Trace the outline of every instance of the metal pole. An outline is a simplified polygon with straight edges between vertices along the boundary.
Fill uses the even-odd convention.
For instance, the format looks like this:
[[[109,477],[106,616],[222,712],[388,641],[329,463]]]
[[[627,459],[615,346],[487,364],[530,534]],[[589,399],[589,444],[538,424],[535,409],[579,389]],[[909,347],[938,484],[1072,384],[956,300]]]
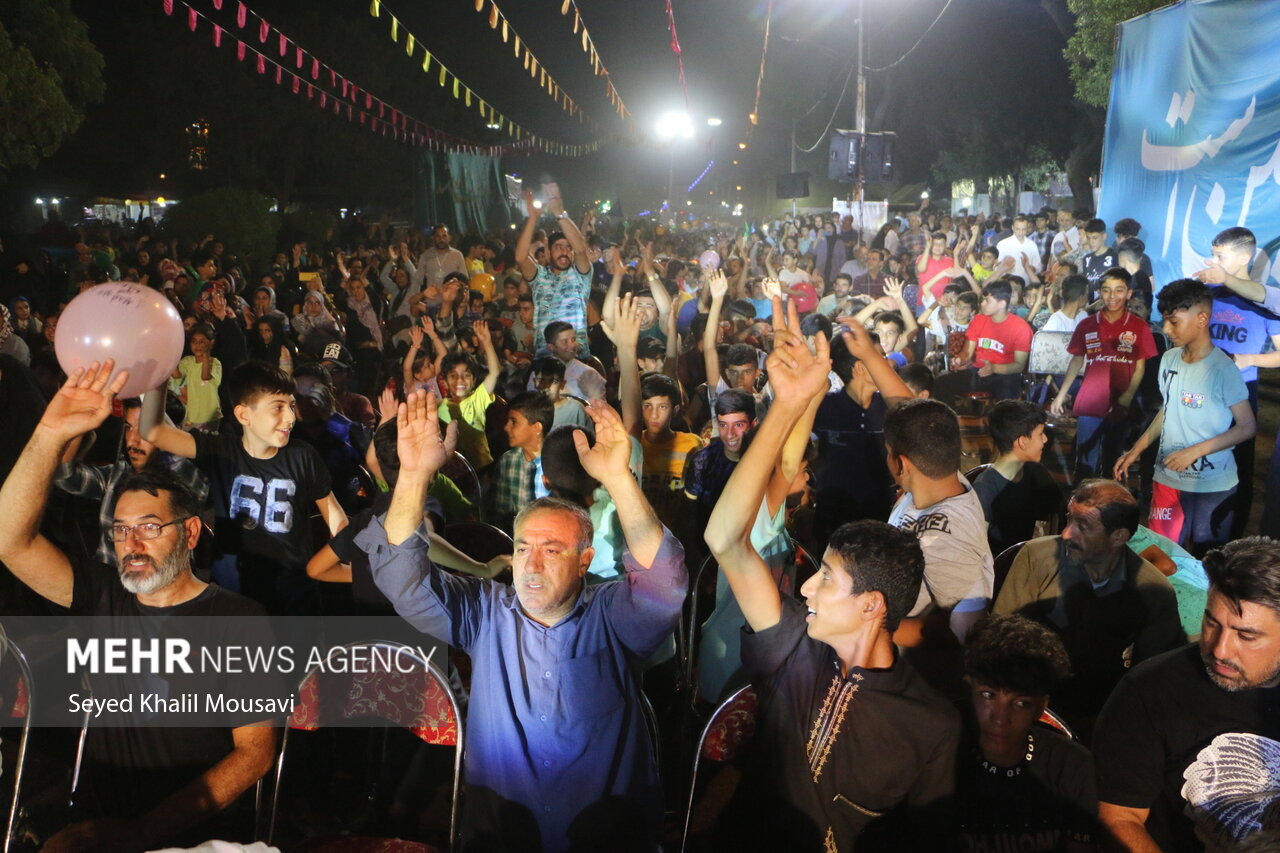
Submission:
[[[865,119],[864,37],[865,29],[865,0],[858,0],[857,9],[857,74],[854,123],[857,135],[855,143],[858,147],[857,168],[854,187],[858,207],[856,219],[859,233],[865,230],[863,226],[864,173],[865,137],[866,128]]]
[[[796,171],[796,135],[797,121],[793,116],[791,132],[790,157],[790,172],[794,175]],[[794,196],[791,200],[792,204],[792,217],[795,218],[796,212],[796,202]]]

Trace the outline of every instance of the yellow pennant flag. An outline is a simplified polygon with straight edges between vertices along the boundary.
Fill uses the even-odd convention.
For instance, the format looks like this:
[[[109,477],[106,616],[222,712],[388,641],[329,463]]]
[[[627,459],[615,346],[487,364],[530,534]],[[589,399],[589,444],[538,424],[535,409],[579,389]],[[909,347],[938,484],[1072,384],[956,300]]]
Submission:
[[[484,0],[476,0],[475,5],[475,10],[480,13],[483,10]]]
[[[507,43],[509,39],[509,33],[508,22],[504,16],[502,23],[502,38],[504,43]]]
[[[575,7],[574,22],[573,31],[575,34],[578,33],[580,26],[580,16],[578,11]]]
[[[571,4],[571,0],[563,0],[561,11],[561,15],[566,15],[569,9]]]
[[[519,58],[521,53],[521,42],[520,38],[517,34],[514,39],[514,53],[517,59]]]
[[[536,78],[538,69],[538,64],[535,57],[534,59],[530,53],[530,72],[531,78]]]
[[[465,90],[465,106],[470,107],[472,103],[472,92],[469,88]]]
[[[447,69],[442,63],[439,76],[439,85],[443,87],[446,83],[447,73]]]
[[[410,56],[413,54],[415,39],[414,34],[410,33],[407,35],[406,46],[406,54]]]
[[[370,7],[370,12],[371,16],[376,17],[380,17],[380,0],[372,0]]]
[[[500,17],[497,5],[494,3],[491,10],[489,21],[491,29],[496,29]]]
[[[588,46],[588,34],[584,26],[582,32],[581,39],[582,49],[587,52]]]
[[[391,26],[391,37],[394,42],[398,42],[398,32],[399,24],[398,19],[392,17]]]
[[[459,80],[455,76],[453,81],[452,92],[454,98],[457,99],[459,96]]]
[[[424,58],[422,64],[422,69],[424,73],[428,71],[430,63],[431,57],[429,52],[424,51]]]

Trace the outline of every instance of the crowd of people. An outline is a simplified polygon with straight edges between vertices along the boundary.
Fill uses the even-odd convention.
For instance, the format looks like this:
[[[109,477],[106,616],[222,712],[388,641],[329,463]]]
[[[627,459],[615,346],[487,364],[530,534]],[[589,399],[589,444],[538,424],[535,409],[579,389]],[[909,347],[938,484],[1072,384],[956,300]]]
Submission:
[[[848,216],[810,215],[753,223],[609,221],[528,196],[515,238],[345,221],[321,247],[298,241],[254,264],[212,235],[193,246],[153,226],[81,236],[68,263],[0,256],[0,402],[6,422],[0,503],[4,612],[84,613],[126,621],[192,616],[391,614],[453,649],[455,685],[466,706],[460,850],[655,850],[681,841],[662,818],[688,795],[689,732],[748,684],[757,698],[750,749],[697,786],[689,850],[1280,850],[1274,783],[1280,752],[1280,541],[1280,454],[1273,455],[1260,527],[1251,526],[1259,371],[1280,367],[1280,291],[1251,231],[1226,228],[1198,273],[1176,281],[1155,281],[1137,221],[1103,222],[1087,210],[1046,210],[1004,218],[919,208],[863,234]],[[76,820],[53,830],[43,850],[139,850],[252,832],[234,821],[275,758],[277,720],[245,719],[220,730],[90,730]],[[54,353],[58,313],[76,293],[114,279],[160,290],[183,316],[188,348],[165,387],[117,401],[125,379],[110,362],[63,376]],[[482,519],[508,554],[479,561],[449,531]],[[91,517],[91,542],[70,535],[76,515]]]

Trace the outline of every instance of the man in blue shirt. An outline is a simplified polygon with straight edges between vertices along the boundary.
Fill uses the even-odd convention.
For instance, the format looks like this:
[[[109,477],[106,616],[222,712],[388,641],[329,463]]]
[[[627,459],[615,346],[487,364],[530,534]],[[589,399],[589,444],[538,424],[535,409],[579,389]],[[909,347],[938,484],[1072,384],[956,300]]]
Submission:
[[[639,671],[642,664],[675,627],[688,585],[681,544],[660,524],[629,467],[630,442],[619,415],[602,403],[591,406],[596,442],[575,431],[574,442],[584,469],[610,492],[627,545],[624,579],[586,587],[582,581],[593,556],[591,517],[579,506],[554,498],[537,500],[516,517],[513,586],[448,575],[430,564],[421,510],[429,481],[445,458],[433,397],[414,392],[397,413],[400,474],[385,523],[375,518],[356,542],[368,555],[376,584],[410,624],[468,652],[474,665],[465,748],[468,791],[461,825],[464,850],[656,850],[662,805],[653,745],[642,714]]]

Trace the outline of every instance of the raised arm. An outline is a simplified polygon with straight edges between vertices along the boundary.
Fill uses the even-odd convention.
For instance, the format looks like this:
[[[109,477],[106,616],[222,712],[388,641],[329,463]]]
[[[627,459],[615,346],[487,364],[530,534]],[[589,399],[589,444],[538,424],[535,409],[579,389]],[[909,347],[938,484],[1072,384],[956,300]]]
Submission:
[[[501,371],[501,364],[492,340],[492,334],[486,321],[482,320],[472,325],[472,330],[480,344],[484,353],[488,372],[483,383],[485,389],[489,395],[494,395]]]
[[[904,322],[904,333],[900,338],[897,348],[898,352],[904,350],[917,333],[918,323],[911,307],[907,303],[903,294],[903,283],[896,279],[886,279],[885,294],[893,299]]]
[[[72,604],[73,580],[71,565],[65,554],[41,534],[39,530],[50,486],[64,449],[71,440],[99,427],[110,412],[113,399],[128,379],[127,372],[122,371],[109,383],[115,362],[108,360],[100,367],[95,361],[87,370],[77,369],[48,404],[29,441],[0,489],[0,559],[18,579],[47,600],[64,607]]]
[[[196,443],[192,435],[167,423],[164,414],[164,403],[167,392],[167,383],[154,390],[143,395],[140,417],[139,430],[145,439],[162,450],[184,458],[194,458],[196,454]]]
[[[880,392],[890,406],[901,400],[912,399],[914,395],[898,374],[895,368],[881,353],[865,328],[856,324],[841,336],[844,343],[852,354],[863,362]]]
[[[621,260],[621,251],[618,247],[614,247],[609,250],[609,267],[611,274],[611,280],[604,298],[601,313],[602,322],[608,327],[613,328],[617,301],[620,295],[622,283],[625,275],[625,267]]]
[[[810,352],[804,342],[794,304],[790,304],[785,327],[775,330],[774,347],[767,364],[775,398],[749,447],[738,463],[712,513],[705,532],[705,540],[724,574],[750,628],[754,631],[766,630],[781,619],[781,596],[768,567],[750,542],[750,533],[778,458],[788,437],[818,391],[827,387],[830,368],[829,348],[825,337],[819,332],[815,354]]]
[[[591,273],[591,265],[588,246],[585,238],[573,220],[564,209],[563,202],[560,197],[556,196],[546,200],[549,208],[557,218],[558,223],[574,251],[575,267],[583,275]]]
[[[525,281],[532,281],[537,273],[537,266],[531,256],[532,241],[541,212],[535,207],[532,191],[526,190],[523,194],[527,212],[527,218],[516,243],[514,252],[518,267]]]
[[[644,424],[642,410],[637,353],[640,325],[633,299],[633,294],[629,293],[620,299],[614,311],[613,340],[616,345],[619,370],[619,399],[624,427],[629,434],[638,436],[643,430]]]
[[[595,443],[589,446],[586,434],[580,430],[574,430],[573,435],[575,446],[584,470],[607,490],[614,504],[627,548],[634,560],[643,568],[651,568],[664,539],[664,529],[644,495],[630,467],[631,442],[620,416],[602,400],[591,401],[587,409],[595,427]]]
[[[727,289],[727,282],[722,271],[718,270],[712,273],[708,282],[708,288],[711,294],[711,302],[703,334],[703,356],[708,388],[715,388],[720,376],[719,355],[716,346],[720,318]]]

